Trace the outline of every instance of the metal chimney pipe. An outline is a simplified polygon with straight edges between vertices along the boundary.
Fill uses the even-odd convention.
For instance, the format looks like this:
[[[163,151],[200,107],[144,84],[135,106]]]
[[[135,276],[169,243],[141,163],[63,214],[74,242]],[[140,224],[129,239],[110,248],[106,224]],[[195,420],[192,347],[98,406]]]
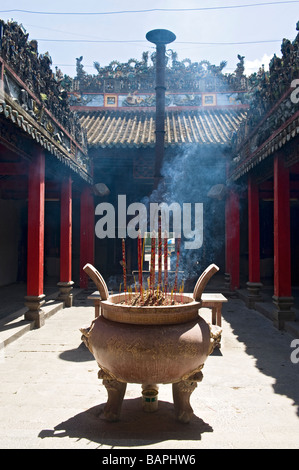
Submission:
[[[165,45],[173,42],[176,38],[175,34],[170,31],[162,29],[158,29],[147,32],[146,39],[156,45],[156,85],[155,89],[156,93],[156,125],[155,132],[156,136],[155,153],[155,185],[156,187],[161,177],[160,173],[164,154],[165,124],[165,89],[166,91],[165,82],[165,53],[166,49]]]

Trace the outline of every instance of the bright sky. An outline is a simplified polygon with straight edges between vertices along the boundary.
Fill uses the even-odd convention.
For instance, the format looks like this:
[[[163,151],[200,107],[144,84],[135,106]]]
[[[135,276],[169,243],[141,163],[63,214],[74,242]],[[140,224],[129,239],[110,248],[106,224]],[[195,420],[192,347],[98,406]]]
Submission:
[[[76,57],[83,56],[84,69],[91,74],[97,73],[93,65],[96,60],[102,66],[106,66],[113,60],[126,63],[130,58],[141,59],[143,51],[154,52],[155,46],[145,39],[146,33],[153,29],[170,29],[178,39],[168,47],[177,52],[179,61],[189,57],[194,63],[205,59],[217,65],[223,60],[227,60],[226,72],[233,72],[238,61],[237,54],[245,56],[246,74],[252,73],[263,63],[266,68],[274,53],[281,57],[280,48],[283,37],[292,40],[297,36],[296,24],[299,19],[299,0],[288,1],[268,0],[100,0],[53,0],[46,2],[31,0],[11,0],[0,2],[0,18],[5,21],[12,19],[23,25],[29,34],[29,39],[37,39],[40,53],[49,52],[53,62],[53,67],[57,66],[66,74],[72,76],[76,74]]]

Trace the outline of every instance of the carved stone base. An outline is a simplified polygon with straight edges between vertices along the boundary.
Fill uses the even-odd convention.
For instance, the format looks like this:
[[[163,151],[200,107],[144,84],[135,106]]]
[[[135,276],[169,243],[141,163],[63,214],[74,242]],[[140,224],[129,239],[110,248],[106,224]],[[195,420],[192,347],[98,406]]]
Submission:
[[[263,284],[259,282],[252,282],[248,281],[246,284],[247,286],[248,296],[246,300],[246,305],[250,308],[254,308],[255,306],[255,302],[260,302],[262,301],[262,297],[260,293],[260,289],[262,288]]]
[[[230,290],[231,284],[231,278],[230,273],[224,273],[224,279],[225,289]]]
[[[273,322],[275,326],[279,329],[284,329],[285,323],[287,321],[291,321],[295,320],[295,313],[291,308],[294,303],[294,298],[292,297],[279,297],[274,295],[272,298],[274,304],[277,308],[276,312],[275,313],[275,317]]]
[[[25,320],[29,320],[30,321],[34,320],[36,329],[37,328],[39,328],[44,325],[45,321],[44,314],[43,310],[40,308],[44,305],[45,301],[45,295],[43,294],[39,296],[26,296],[25,299],[25,306],[29,309],[25,314]]]
[[[74,283],[73,281],[68,281],[70,282],[60,282],[57,284],[59,288],[60,292],[60,293],[57,299],[63,302],[64,302],[65,307],[72,307],[73,303],[73,296],[72,291]]]

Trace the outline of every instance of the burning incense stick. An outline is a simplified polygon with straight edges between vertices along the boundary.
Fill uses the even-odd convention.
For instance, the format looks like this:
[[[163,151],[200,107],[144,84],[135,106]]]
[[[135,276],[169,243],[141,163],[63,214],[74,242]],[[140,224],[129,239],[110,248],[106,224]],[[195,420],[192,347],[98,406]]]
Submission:
[[[175,275],[174,290],[175,294],[177,291],[178,273],[179,264],[180,250],[180,246],[181,240],[179,237],[177,240],[177,253],[176,266]]]
[[[134,281],[135,291],[136,295],[138,291],[137,289],[137,286],[135,277],[134,275]]]
[[[158,222],[158,286],[161,286],[162,280],[162,243],[161,224],[161,215],[159,215]]]
[[[165,229],[164,236],[164,286],[165,296],[167,295],[168,277],[168,243],[167,232]]]
[[[155,249],[156,251],[155,244],[156,239],[155,236],[155,231],[152,232],[151,245],[151,256],[150,275],[150,287],[153,292],[155,281]]]
[[[128,291],[127,290],[126,272],[126,260],[125,245],[125,241],[126,240],[122,239],[122,253],[123,271],[123,276],[124,288],[124,292]]]
[[[145,238],[144,236],[143,241],[142,253],[141,264],[141,272],[143,269],[144,253],[145,249]]]
[[[140,293],[142,297],[142,243],[141,236],[141,232],[139,229],[138,234],[138,267],[139,281]]]

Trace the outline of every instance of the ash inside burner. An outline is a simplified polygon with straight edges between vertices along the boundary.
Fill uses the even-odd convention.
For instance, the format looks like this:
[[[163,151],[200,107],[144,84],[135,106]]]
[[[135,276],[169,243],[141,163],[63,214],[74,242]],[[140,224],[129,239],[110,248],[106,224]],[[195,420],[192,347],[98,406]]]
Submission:
[[[118,303],[122,305],[137,306],[164,306],[184,304],[184,302],[177,299],[178,295],[171,293],[165,295],[165,293],[159,293],[156,291],[153,292],[147,291],[142,294],[138,293],[126,293],[125,299]]]

